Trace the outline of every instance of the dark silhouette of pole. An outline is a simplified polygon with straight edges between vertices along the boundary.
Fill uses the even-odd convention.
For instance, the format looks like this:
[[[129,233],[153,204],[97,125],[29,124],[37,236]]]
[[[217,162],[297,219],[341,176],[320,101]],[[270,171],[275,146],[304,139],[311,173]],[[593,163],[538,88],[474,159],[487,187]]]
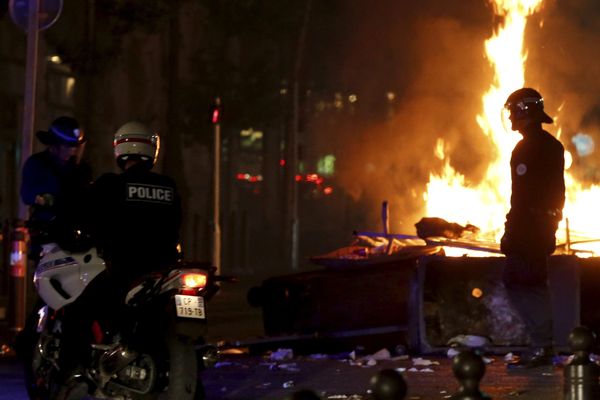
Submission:
[[[286,145],[288,172],[286,179],[287,187],[286,237],[288,250],[286,256],[292,271],[297,271],[298,265],[299,229],[298,206],[298,183],[294,177],[298,171],[298,160],[299,162],[298,145],[299,121],[300,72],[303,62],[306,37],[312,4],[312,0],[306,0],[303,21],[301,27],[296,50],[296,54],[293,74],[292,91],[292,116],[291,127]]]
[[[593,350],[596,342],[596,338],[594,333],[586,327],[578,326],[569,334],[569,342],[571,349],[574,352],[572,361],[564,368],[564,400],[590,400],[600,398],[599,376],[600,376],[599,366],[590,360],[590,354]]]
[[[464,350],[454,357],[452,367],[453,372],[460,385],[458,390],[451,398],[451,400],[488,400],[491,398],[488,395],[480,391],[479,384],[485,373],[485,364],[482,358],[472,350]]]
[[[11,313],[11,330],[15,334],[21,331],[25,325],[27,310],[27,265],[28,261],[27,252],[27,244],[28,234],[22,219],[16,219],[13,223],[12,230],[10,234],[10,290],[12,302]]]
[[[220,216],[220,189],[221,139],[221,133],[220,124],[222,116],[221,98],[217,97],[211,110],[211,120],[214,130],[213,168],[213,229],[212,252],[212,257],[211,261],[213,266],[217,267],[217,274],[221,272],[221,239]]]
[[[370,384],[372,395],[374,400],[403,400],[407,393],[407,385],[402,375],[394,369],[384,369],[375,374],[370,380]]]
[[[24,163],[32,153],[32,140],[35,122],[38,54],[39,30],[39,0],[29,0],[27,31],[27,45],[22,132],[20,153],[18,158],[20,168],[17,172],[18,188],[21,184],[21,173]],[[11,255],[11,285],[13,289],[12,300],[13,324],[12,329],[16,332],[21,331],[24,327],[27,309],[27,278],[28,274],[27,261],[27,232],[23,222],[28,218],[28,208],[21,199],[18,203],[18,218],[14,223],[11,240],[12,244]]]
[[[21,143],[21,148],[19,160],[20,169],[32,152],[32,139],[34,130],[37,82],[38,48],[39,38],[39,0],[29,0],[27,35],[27,46],[23,115],[23,121]],[[19,201],[18,217],[23,220],[27,218],[28,209],[22,201]],[[20,172],[18,182],[21,183]]]

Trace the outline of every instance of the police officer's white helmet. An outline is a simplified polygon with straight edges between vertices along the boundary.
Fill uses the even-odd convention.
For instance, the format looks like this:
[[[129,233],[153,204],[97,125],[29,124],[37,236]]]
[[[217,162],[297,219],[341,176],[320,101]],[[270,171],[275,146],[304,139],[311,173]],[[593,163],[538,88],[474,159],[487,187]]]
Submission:
[[[113,147],[116,160],[119,165],[124,162],[130,157],[138,157],[145,161],[150,162],[152,166],[157,160],[160,147],[160,139],[158,134],[153,132],[144,124],[137,121],[131,121],[121,126],[114,135]]]

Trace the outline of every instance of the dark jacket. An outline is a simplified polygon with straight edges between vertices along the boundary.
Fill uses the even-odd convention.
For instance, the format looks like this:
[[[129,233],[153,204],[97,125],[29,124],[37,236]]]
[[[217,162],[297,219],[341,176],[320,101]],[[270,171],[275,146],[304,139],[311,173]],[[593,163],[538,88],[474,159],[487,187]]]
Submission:
[[[46,150],[30,156],[25,162],[22,173],[21,196],[24,203],[30,206],[29,224],[33,240],[37,238],[36,234],[47,234],[52,226],[64,226],[76,224],[75,219],[81,214],[80,210],[83,206],[83,198],[92,181],[92,174],[90,166],[84,162],[77,164],[73,162],[67,162],[64,166],[57,163],[48,150]],[[43,206],[35,204],[36,196],[45,194],[52,195],[52,204]]]
[[[91,225],[92,235],[103,256],[111,265],[111,272],[123,276],[127,279],[134,278],[148,272],[162,269],[176,261],[178,254],[177,250],[181,224],[181,202],[175,183],[171,178],[155,173],[140,165],[136,165],[119,174],[109,173],[102,175],[93,185],[91,191]]]
[[[562,211],[565,199],[564,166],[564,148],[558,140],[546,131],[541,129],[526,132],[523,138],[514,148],[510,161],[512,185],[511,208],[506,219],[504,236],[502,240],[502,249],[505,254],[551,254],[555,249],[555,235],[559,222],[562,218]]]

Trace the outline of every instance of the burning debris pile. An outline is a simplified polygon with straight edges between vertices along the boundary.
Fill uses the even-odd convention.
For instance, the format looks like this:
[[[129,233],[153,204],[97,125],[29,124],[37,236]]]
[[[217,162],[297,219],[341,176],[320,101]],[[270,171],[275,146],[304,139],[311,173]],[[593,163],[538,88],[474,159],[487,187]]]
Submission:
[[[383,232],[354,232],[355,239],[349,246],[338,249],[323,255],[312,257],[311,261],[316,264],[327,266],[340,266],[352,264],[362,265],[393,262],[397,260],[435,254],[440,255],[449,255],[459,249],[459,254],[463,255],[470,252],[499,253],[499,245],[495,243],[484,242],[478,239],[479,228],[470,224],[464,226],[435,217],[425,217],[415,224],[417,235],[389,233],[389,218],[387,206],[387,202],[383,202],[382,210]]]
[[[340,248],[326,254],[313,257],[310,259],[315,264],[334,267],[348,265],[364,265],[394,262],[400,259],[411,258],[425,255],[442,254],[442,247],[435,245],[431,245],[417,236],[405,235],[385,235],[380,233],[364,232],[355,232],[355,238],[349,246]]]
[[[433,218],[425,217],[415,224],[417,231],[417,235],[421,238],[425,239],[435,237],[440,237],[452,239],[458,239],[476,235],[480,230],[478,227],[468,224],[464,227],[456,223],[448,222],[441,218]]]

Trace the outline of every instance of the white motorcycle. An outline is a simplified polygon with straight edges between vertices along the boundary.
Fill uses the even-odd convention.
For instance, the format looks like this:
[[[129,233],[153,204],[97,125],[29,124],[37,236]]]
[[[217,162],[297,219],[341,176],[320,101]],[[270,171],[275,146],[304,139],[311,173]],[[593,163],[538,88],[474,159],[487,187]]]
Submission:
[[[235,279],[215,276],[215,268],[206,263],[181,263],[164,273],[154,274],[130,290],[125,300],[130,322],[118,332],[96,334],[89,347],[91,361],[79,378],[88,385],[88,395],[99,398],[134,399],[205,399],[204,390],[199,375],[200,371],[216,362],[218,355],[216,347],[203,343],[206,332],[206,302],[220,290],[217,281]],[[62,320],[69,309],[64,307],[77,299],[92,280],[105,269],[105,264],[94,248],[81,252],[69,252],[54,244],[46,244],[34,276],[35,287],[44,303],[29,319],[24,335],[25,380],[30,399],[51,399],[62,389],[57,380],[61,368],[60,352],[62,335]],[[131,338],[127,343],[121,343],[121,337]],[[103,329],[101,320],[93,323]]]

